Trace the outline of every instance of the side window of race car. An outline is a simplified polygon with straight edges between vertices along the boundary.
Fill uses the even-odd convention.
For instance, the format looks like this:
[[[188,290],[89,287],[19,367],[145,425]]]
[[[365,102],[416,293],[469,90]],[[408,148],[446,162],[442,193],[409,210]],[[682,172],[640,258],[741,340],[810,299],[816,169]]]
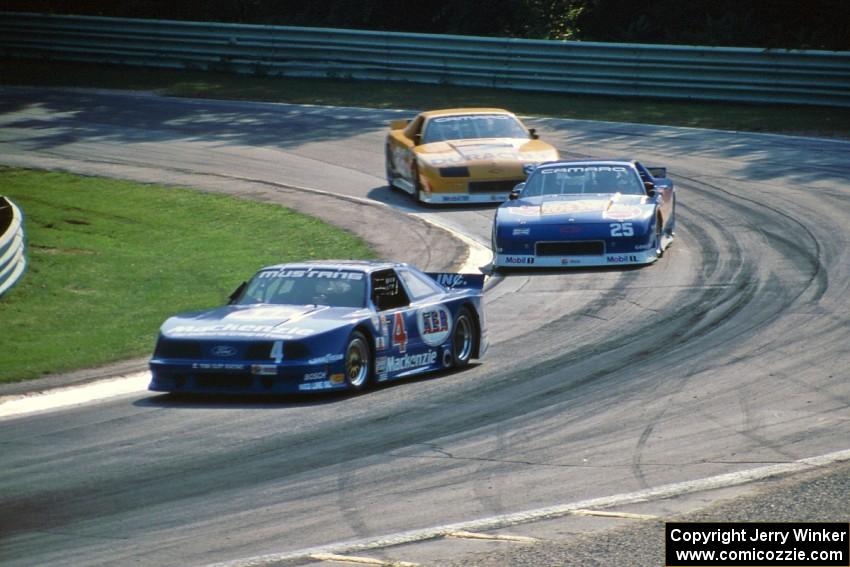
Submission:
[[[385,310],[392,309],[409,305],[410,301],[403,287],[400,283],[398,276],[394,270],[390,269],[372,273],[372,300],[378,310]]]
[[[408,139],[412,140],[418,144],[421,139],[420,135],[422,127],[424,121],[422,116],[418,116],[404,129],[404,134]]]
[[[638,163],[635,164],[642,182],[652,181],[652,177],[642,164]]]
[[[412,300],[415,301],[441,292],[440,288],[432,283],[427,282],[416,274],[406,270],[399,270],[399,274],[405,285],[409,293]]]

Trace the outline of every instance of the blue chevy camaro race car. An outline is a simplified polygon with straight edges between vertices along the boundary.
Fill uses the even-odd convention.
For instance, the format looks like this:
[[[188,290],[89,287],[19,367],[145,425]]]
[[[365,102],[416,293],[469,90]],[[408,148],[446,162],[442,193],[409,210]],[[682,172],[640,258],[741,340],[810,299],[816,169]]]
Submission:
[[[647,264],[655,261],[672,242],[675,225],[675,195],[672,181],[666,178],[666,168],[647,168],[636,161],[608,160],[551,161],[540,165],[511,193],[510,198],[496,210],[492,235],[495,267],[566,267]]]
[[[483,274],[427,274],[405,263],[341,261],[286,264],[265,267],[233,293],[229,305],[210,310],[177,315],[167,320],[161,328],[150,366],[152,373],[151,391],[205,393],[284,393],[368,388],[371,384],[450,367],[462,367],[484,354],[487,346],[482,300]]]

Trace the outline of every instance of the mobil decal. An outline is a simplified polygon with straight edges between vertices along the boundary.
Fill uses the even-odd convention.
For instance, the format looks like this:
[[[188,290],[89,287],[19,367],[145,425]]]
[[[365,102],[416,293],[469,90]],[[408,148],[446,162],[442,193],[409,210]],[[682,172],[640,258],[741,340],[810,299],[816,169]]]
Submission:
[[[638,261],[638,257],[634,255],[610,255],[606,257],[606,261],[610,263],[623,263],[636,262]]]
[[[445,306],[441,305],[434,305],[419,310],[417,316],[419,333],[425,343],[429,346],[436,346],[440,345],[446,341],[450,335],[452,320],[451,314]]]

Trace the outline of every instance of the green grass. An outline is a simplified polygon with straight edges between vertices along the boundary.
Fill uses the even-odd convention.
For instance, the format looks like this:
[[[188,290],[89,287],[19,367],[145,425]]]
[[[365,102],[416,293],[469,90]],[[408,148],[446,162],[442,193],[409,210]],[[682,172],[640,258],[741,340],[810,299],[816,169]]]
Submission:
[[[56,63],[22,60],[0,60],[0,84],[18,85],[95,87],[154,91],[173,96],[255,100],[358,107],[423,109],[462,106],[494,106],[507,108],[521,114],[584,119],[673,125],[744,131],[830,136],[850,138],[850,108],[693,102],[656,99],[523,92],[492,89],[379,81],[326,80],[249,76],[224,73],[149,69],[86,64]]]
[[[24,211],[29,267],[22,280],[0,300],[0,383],[36,377],[44,373],[83,368],[151,353],[159,326],[167,316],[179,311],[222,305],[233,288],[263,265],[293,260],[374,257],[366,245],[353,235],[282,207],[182,189],[97,178],[0,167],[0,193],[10,198]]]

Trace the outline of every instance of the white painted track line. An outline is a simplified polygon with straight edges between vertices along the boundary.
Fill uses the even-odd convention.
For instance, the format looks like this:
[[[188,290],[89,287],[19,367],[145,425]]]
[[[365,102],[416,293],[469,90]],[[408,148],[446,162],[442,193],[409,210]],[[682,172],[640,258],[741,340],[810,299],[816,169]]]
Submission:
[[[26,395],[0,397],[0,420],[32,413],[79,405],[116,396],[144,391],[150,381],[150,373],[146,371],[102,380],[79,386],[63,387]]]
[[[312,555],[324,553],[344,553],[395,546],[443,537],[453,532],[491,530],[526,523],[557,518],[583,510],[591,510],[664,499],[692,493],[741,485],[775,476],[803,472],[836,463],[850,460],[850,449],[780,464],[766,466],[689,481],[665,485],[633,492],[591,499],[469,521],[395,533],[373,538],[338,542],[312,548],[264,555],[211,564],[205,567],[258,567],[285,561],[306,558]]]

